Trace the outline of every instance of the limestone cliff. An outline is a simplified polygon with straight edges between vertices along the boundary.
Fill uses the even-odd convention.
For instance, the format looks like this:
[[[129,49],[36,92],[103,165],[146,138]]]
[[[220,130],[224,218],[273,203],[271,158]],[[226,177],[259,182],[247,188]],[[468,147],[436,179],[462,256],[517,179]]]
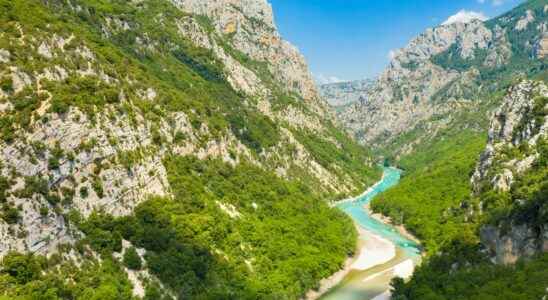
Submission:
[[[546,142],[548,138],[548,120],[546,116],[548,109],[548,87],[540,82],[524,81],[510,89],[501,106],[494,114],[489,131],[488,145],[482,155],[471,180],[474,189],[480,200],[479,207],[480,213],[489,215],[498,210],[496,215],[489,217],[489,224],[480,229],[482,241],[492,253],[496,262],[505,264],[512,263],[523,257],[531,257],[541,251],[548,251],[548,226],[546,222],[546,189],[548,182],[548,175],[546,171]],[[502,207],[500,202],[507,202]]]
[[[346,82],[323,84],[319,86],[319,94],[333,107],[343,109],[344,107],[359,101],[363,102],[368,101],[364,98],[368,96],[369,91],[374,85],[375,80],[364,79],[366,80],[361,80]]]
[[[334,125],[323,101],[319,99],[303,56],[295,48],[281,38],[275,27],[271,6],[264,0],[214,0],[132,1],[98,7],[91,1],[48,1],[33,4],[42,15],[33,19],[13,14],[3,25],[0,40],[0,196],[2,208],[0,223],[0,258],[10,250],[50,253],[60,243],[71,242],[82,234],[69,225],[68,214],[75,211],[85,217],[97,210],[117,216],[130,214],[137,205],[151,196],[170,196],[171,192],[163,159],[168,155],[195,156],[200,159],[219,158],[233,165],[248,161],[283,178],[304,182],[321,195],[347,194],[359,190],[379,176],[367,152],[350,154],[344,149],[353,142]],[[324,154],[321,146],[348,158],[343,160]],[[13,12],[21,3],[6,4],[5,14]],[[62,25],[62,18],[71,22],[71,26]]]
[[[276,81],[284,83],[284,88],[288,91],[297,93],[306,100],[313,102],[317,102],[316,105],[324,105],[318,101],[318,94],[304,58],[294,46],[282,39],[275,26],[271,5],[265,0],[226,0],[222,1],[210,0],[171,0],[183,10],[194,14],[207,16],[212,20],[214,29],[218,35],[229,36],[229,43],[235,48],[256,61],[266,62]]]
[[[426,123],[438,126],[433,120],[444,119],[448,121],[463,108],[478,107],[487,94],[505,87],[505,82],[517,73],[528,72],[545,65],[544,49],[547,17],[544,1],[528,1],[503,16],[484,22],[475,20],[465,23],[460,22],[443,25],[428,30],[413,40],[405,47],[395,52],[390,63],[360,102],[350,106],[339,114],[343,122],[363,143],[372,144],[381,148],[391,144],[400,136],[416,129],[418,125]],[[395,147],[395,155],[405,152],[402,148],[436,132],[436,128],[431,128],[415,136],[415,140],[403,142]]]

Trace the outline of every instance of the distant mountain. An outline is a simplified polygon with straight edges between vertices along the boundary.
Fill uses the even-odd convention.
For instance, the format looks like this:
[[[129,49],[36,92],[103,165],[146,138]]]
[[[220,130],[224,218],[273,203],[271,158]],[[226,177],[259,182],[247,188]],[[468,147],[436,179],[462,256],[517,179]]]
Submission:
[[[338,107],[345,106],[349,104],[361,101],[366,101],[369,91],[374,85],[374,80],[367,79],[363,80],[359,80],[346,82],[332,83],[319,85],[319,93],[330,105],[334,107]]]
[[[406,171],[398,185],[372,201],[371,208],[390,217],[397,224],[403,224],[421,240],[429,257],[407,283],[396,278],[393,282],[393,299],[489,299],[495,295],[501,299],[546,299],[548,295],[544,278],[548,277],[548,157],[548,60],[548,1],[529,0],[504,15],[484,22],[473,20],[467,23],[454,23],[429,29],[400,50],[371,90],[368,101],[353,104],[339,114],[349,129],[364,143],[374,145],[378,151]]]
[[[390,148],[395,154],[410,150],[408,146],[434,133],[440,125],[452,120],[453,116],[464,108],[475,107],[482,104],[487,95],[502,90],[510,84],[516,76],[529,76],[543,72],[547,69],[548,22],[548,4],[542,0],[530,0],[504,15],[484,22],[473,20],[467,23],[458,22],[429,29],[413,40],[405,47],[397,51],[392,61],[373,86],[369,88],[366,96],[360,95],[368,100],[354,103],[340,113],[343,122],[360,141],[382,148]],[[404,137],[408,133],[423,127],[422,133],[413,134],[414,138]]]

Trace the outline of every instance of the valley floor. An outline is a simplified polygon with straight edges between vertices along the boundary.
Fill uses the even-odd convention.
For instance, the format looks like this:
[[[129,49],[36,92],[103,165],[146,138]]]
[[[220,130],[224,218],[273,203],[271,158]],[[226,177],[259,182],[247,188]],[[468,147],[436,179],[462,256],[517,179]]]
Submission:
[[[319,299],[331,289],[342,283],[352,271],[364,271],[380,265],[386,264],[395,259],[396,257],[396,246],[389,241],[367,230],[356,224],[356,227],[359,233],[356,255],[347,259],[342,269],[328,278],[324,279],[320,282],[320,289],[309,291],[304,299],[309,300]]]
[[[383,178],[359,197],[340,202],[335,205],[351,216],[355,223],[359,234],[359,242],[355,256],[347,260],[343,269],[330,277],[321,281],[319,289],[309,292],[305,299],[309,300],[316,299],[334,299],[338,300],[365,299],[382,299],[388,294],[389,286],[391,279],[396,276],[406,278],[411,276],[415,265],[421,262],[418,247],[419,241],[403,229],[397,229],[389,224],[389,220],[372,216],[368,205],[372,198],[381,192],[397,184],[400,177],[400,171],[393,168],[385,168]]]

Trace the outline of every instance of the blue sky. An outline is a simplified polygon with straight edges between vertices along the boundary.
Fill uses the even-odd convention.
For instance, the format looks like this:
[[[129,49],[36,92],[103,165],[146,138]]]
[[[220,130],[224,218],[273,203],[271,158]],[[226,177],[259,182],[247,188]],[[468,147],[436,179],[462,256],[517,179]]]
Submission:
[[[344,80],[349,80],[374,77],[383,70],[389,60],[389,51],[406,46],[408,41],[426,29],[440,24],[461,10],[480,13],[488,17],[494,17],[518,5],[524,0],[269,0],[273,7],[277,25],[283,37],[298,47],[305,56],[315,76],[327,78],[334,77]]]

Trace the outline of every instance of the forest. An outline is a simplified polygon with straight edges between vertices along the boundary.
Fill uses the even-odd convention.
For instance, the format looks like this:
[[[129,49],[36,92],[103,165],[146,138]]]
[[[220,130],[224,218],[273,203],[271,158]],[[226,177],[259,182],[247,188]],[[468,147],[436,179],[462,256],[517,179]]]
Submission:
[[[474,227],[464,223],[461,206],[470,197],[471,191],[469,179],[474,169],[476,161],[485,144],[484,137],[475,132],[465,131],[456,135],[451,135],[432,144],[428,149],[413,156],[402,159],[400,163],[405,172],[403,177],[398,185],[382,194],[372,201],[371,209],[390,217],[395,224],[403,224],[423,242],[427,252],[434,253],[457,236],[464,234],[473,234]]]
[[[46,289],[51,298],[31,298],[39,299],[129,299],[131,287],[122,268],[139,269],[144,265],[176,294],[179,299],[292,299],[301,297],[308,289],[316,287],[320,279],[328,276],[340,268],[348,255],[354,252],[356,233],[352,222],[341,212],[330,208],[316,197],[305,185],[284,180],[249,163],[243,163],[234,167],[219,160],[200,161],[196,158],[172,156],[164,160],[174,194],[174,198],[153,198],[141,204],[132,216],[116,218],[98,212],[85,219],[74,210],[69,218],[86,236],[75,245],[76,251],[89,258],[89,268],[82,270],[41,257],[14,253],[3,260],[1,284],[8,295],[25,299]],[[81,281],[83,276],[97,278],[89,288],[104,289],[104,293],[93,293],[93,297],[80,290],[79,286],[87,286],[88,281]],[[146,288],[149,298],[169,296],[152,282]],[[130,241],[136,247],[147,250],[142,260],[131,248],[123,250],[122,240]],[[60,278],[59,270],[72,267],[74,274],[70,273],[74,283],[68,284]],[[94,261],[92,251],[100,254],[104,264]],[[122,260],[114,259],[112,254],[125,252]],[[230,216],[225,207],[232,207],[235,213]]]
[[[406,200],[409,194],[400,194],[399,186],[389,191],[375,205],[379,210],[392,214],[399,212],[399,208],[394,202],[401,199],[406,207],[406,211],[414,214],[403,218],[404,223],[422,238],[428,251],[426,259],[408,283],[397,277],[392,281],[393,299],[399,300],[424,299],[430,300],[477,299],[541,299],[546,296],[546,282],[548,278],[548,255],[544,254],[521,258],[515,265],[499,265],[492,262],[489,252],[480,241],[480,227],[488,225],[497,227],[502,233],[509,232],[514,226],[526,225],[539,235],[548,221],[548,140],[541,137],[533,147],[525,140],[515,147],[504,148],[491,166],[489,172],[499,172],[506,162],[526,157],[537,152],[538,156],[530,169],[516,177],[508,191],[494,190],[491,181],[480,182],[480,190],[473,194],[470,188],[452,203],[437,202],[433,204],[426,196],[415,198],[415,202],[408,204]],[[534,106],[516,127],[514,134],[516,136],[526,129],[535,134],[546,116],[546,98],[536,96]],[[439,176],[436,182],[430,182],[429,188],[421,187],[432,192],[428,196],[436,195],[437,190],[448,190],[460,181],[444,181]],[[437,219],[432,214],[433,222],[421,222],[419,226],[415,226],[414,220],[426,215],[428,210],[424,205],[431,207],[439,207],[443,219]],[[428,176],[428,172],[421,171],[415,175],[413,188],[420,186]],[[440,160],[444,166],[455,166],[464,160],[454,157],[449,161]],[[470,173],[461,176],[461,186],[464,188]],[[532,120],[537,120],[532,124],[538,124],[531,128],[523,125]],[[459,170],[465,174],[471,168]],[[456,173],[449,178],[460,178]],[[443,181],[444,186],[435,184]],[[481,207],[483,213],[477,213]],[[405,183],[405,178],[402,182],[403,188]],[[458,147],[463,150],[467,147]]]
[[[91,127],[97,125],[98,116],[106,115],[112,120],[128,117],[130,126],[137,128],[141,121],[150,130],[153,146],[118,152],[113,159],[129,172],[144,155],[157,155],[162,147],[168,151],[162,162],[167,171],[171,196],[146,198],[128,217],[114,217],[99,209],[89,215],[83,215],[72,206],[75,195],[87,201],[94,193],[101,199],[107,191],[100,178],[101,163],[97,162],[96,174],[90,178],[90,186],[77,189],[58,189],[44,176],[21,177],[24,187],[15,193],[7,192],[12,182],[0,175],[0,218],[16,227],[25,215],[21,208],[6,200],[13,196],[45,199],[47,204],[40,204],[41,217],[53,210],[58,212],[74,235],[74,245],[61,245],[57,254],[49,257],[9,252],[0,265],[0,297],[11,299],[133,299],[133,284],[126,274],[131,271],[144,277],[145,299],[295,299],[317,286],[319,281],[339,269],[347,257],[355,252],[356,232],[351,220],[340,211],[328,207],[325,198],[343,197],[345,193],[315,189],[320,182],[300,169],[289,169],[286,179],[276,175],[272,166],[263,161],[266,152],[280,144],[282,129],[288,129],[324,167],[354,179],[359,190],[380,176],[380,171],[371,165],[369,152],[355,143],[330,121],[326,121],[326,136],[296,128],[258,112],[254,98],[237,91],[228,83],[222,63],[209,50],[197,47],[177,30],[177,21],[190,15],[177,9],[168,1],[137,2],[97,0],[62,1],[0,1],[0,47],[12,53],[11,62],[29,74],[39,73],[49,62],[37,53],[38,37],[31,41],[34,45],[9,42],[21,38],[21,31],[29,37],[74,36],[63,48],[63,54],[55,57],[54,62],[70,71],[84,69],[88,64],[78,53],[85,46],[94,56],[94,66],[112,79],[109,83],[96,76],[73,76],[60,81],[44,80],[42,84],[52,95],[51,105],[43,117],[35,112],[46,100],[30,87],[13,98],[18,109],[0,116],[0,137],[3,143],[13,143],[33,130],[32,121],[48,123],[47,114],[56,114],[62,118],[72,109],[79,109],[88,119]],[[231,152],[230,157],[239,164],[233,165],[218,159],[200,160],[193,156],[170,155],[172,146],[190,138],[181,132],[160,132],[161,121],[174,122],[170,115],[175,112],[185,112],[194,132],[208,132],[196,140],[197,148],[231,134],[251,151],[248,158]],[[280,88],[280,84],[268,79],[271,75],[263,63],[257,62],[229,47],[227,41],[218,41],[232,54],[261,76],[274,92],[268,100],[277,111],[290,104],[302,108],[303,114],[312,115],[300,99]],[[77,154],[39,142],[30,145],[36,158],[49,153],[46,172],[58,172],[62,161],[74,161]],[[106,18],[118,18],[134,26],[125,31],[104,35],[103,28]],[[14,83],[6,76],[0,76],[0,88],[11,97],[14,93]],[[100,141],[91,138],[82,142],[75,151],[91,151]],[[157,94],[154,102],[144,100],[138,92],[152,86]],[[203,16],[195,16],[199,23],[210,29],[210,20]],[[146,48],[137,42],[140,35],[150,39]],[[118,150],[118,140],[109,138],[108,144]],[[284,145],[278,150],[290,152],[295,150]]]

